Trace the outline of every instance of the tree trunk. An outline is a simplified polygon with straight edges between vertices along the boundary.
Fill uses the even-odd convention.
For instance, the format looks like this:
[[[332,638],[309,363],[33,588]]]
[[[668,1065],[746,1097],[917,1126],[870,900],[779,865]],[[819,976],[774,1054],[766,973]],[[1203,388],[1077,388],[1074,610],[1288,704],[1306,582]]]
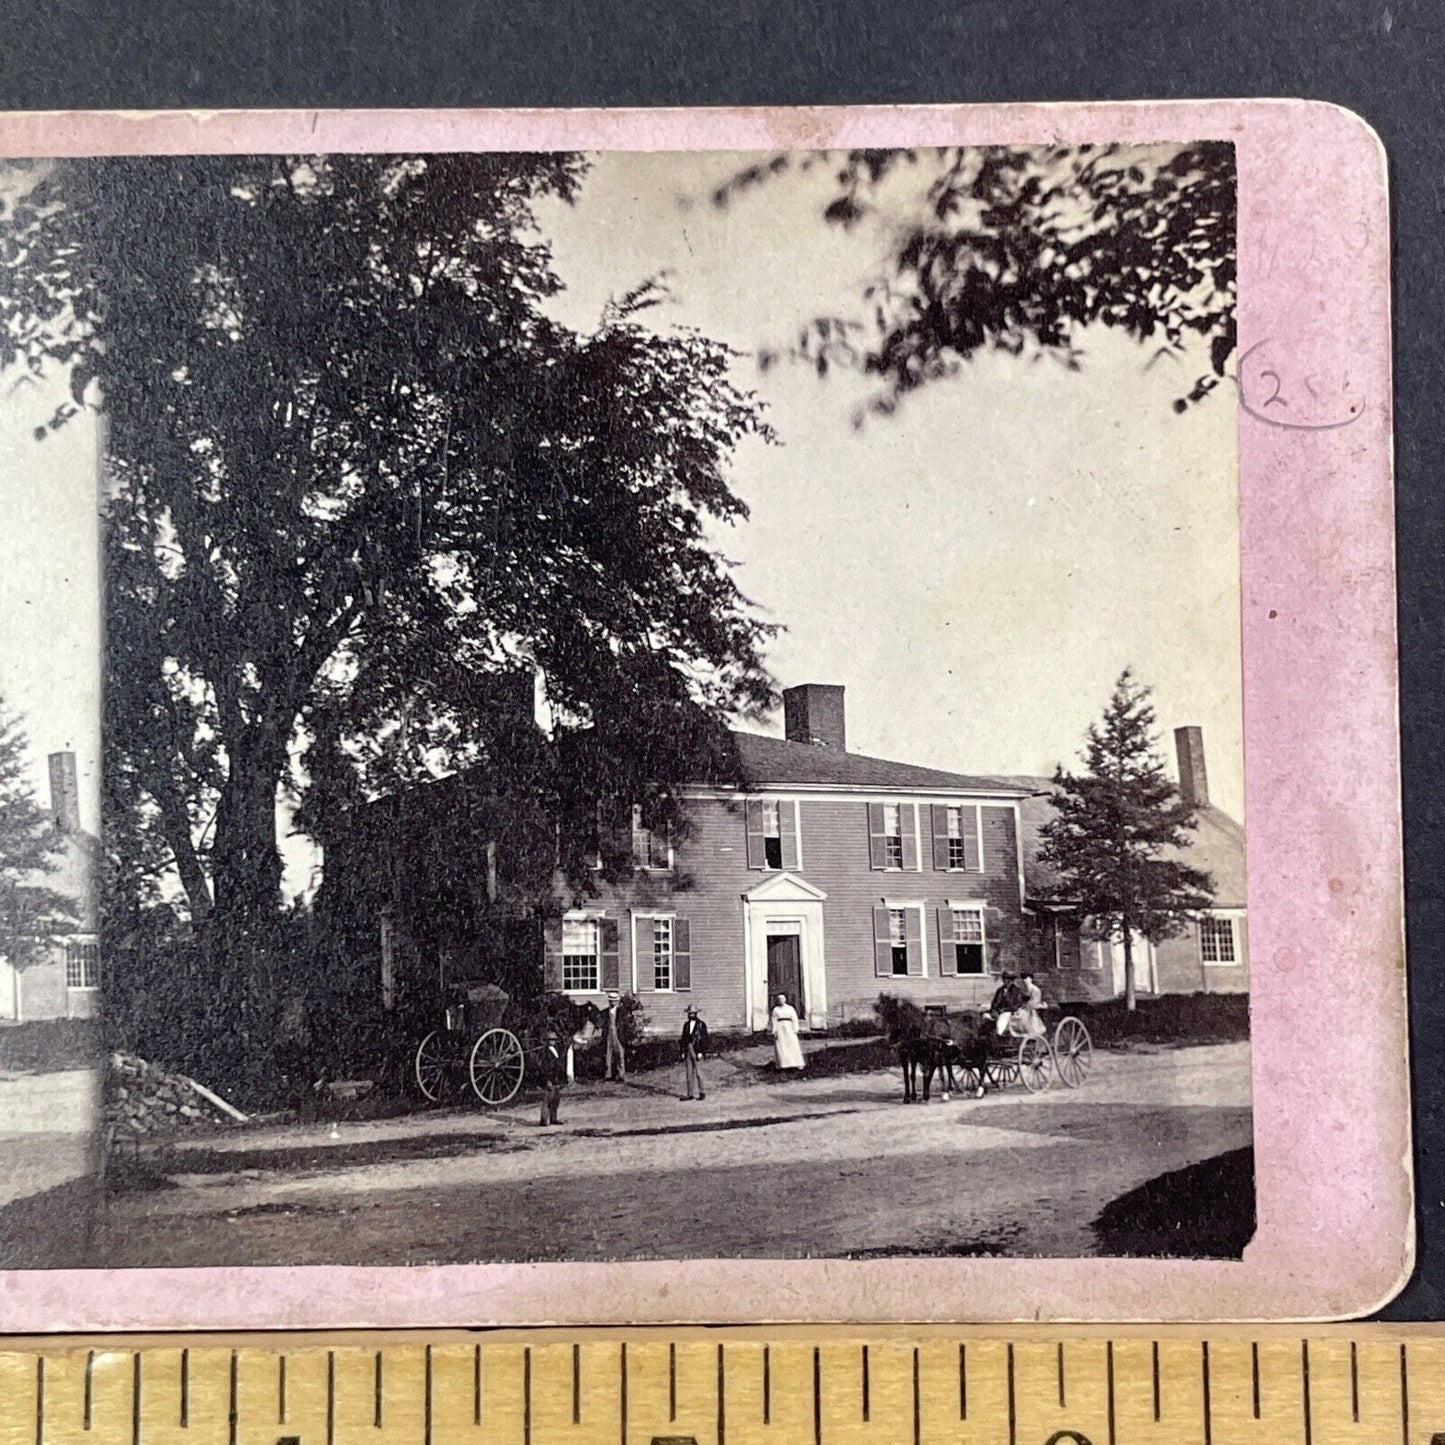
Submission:
[[[286,941],[282,934],[281,907],[282,864],[277,840],[276,797],[286,752],[259,729],[247,729],[239,739],[227,739],[228,776],[219,800],[212,854],[213,906],[200,938],[209,993],[215,1012],[209,1032],[222,1055],[216,1065],[233,1078],[259,1080],[267,1073],[274,1044],[274,1028],[279,1004],[277,984],[281,974]]]
[[[1136,1009],[1136,996],[1133,964],[1131,920],[1126,916],[1122,921],[1125,973],[1125,996],[1126,1012],[1133,1013]]]

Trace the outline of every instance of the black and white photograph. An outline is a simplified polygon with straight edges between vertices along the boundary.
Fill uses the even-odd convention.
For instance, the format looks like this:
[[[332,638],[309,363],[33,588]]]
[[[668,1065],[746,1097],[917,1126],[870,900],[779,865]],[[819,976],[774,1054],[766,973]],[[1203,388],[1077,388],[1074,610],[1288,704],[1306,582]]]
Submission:
[[[0,163],[0,1153],[0,1269],[771,1259],[1241,1257],[1255,1230],[1241,620],[1234,146],[1206,139],[840,150],[145,155]]]

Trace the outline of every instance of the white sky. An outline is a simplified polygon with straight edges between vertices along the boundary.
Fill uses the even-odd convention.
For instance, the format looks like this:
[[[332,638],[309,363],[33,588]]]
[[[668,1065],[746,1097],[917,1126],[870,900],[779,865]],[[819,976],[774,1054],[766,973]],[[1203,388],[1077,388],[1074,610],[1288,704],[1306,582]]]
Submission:
[[[1190,722],[1203,726],[1213,800],[1243,818],[1235,404],[1230,389],[1179,417],[1170,408],[1205,364],[1156,361],[1131,343],[1107,332],[1090,338],[1083,372],[989,354],[856,432],[849,420],[867,385],[783,362],[765,375],[744,355],[736,379],[761,394],[782,445],[745,444],[735,460],[734,483],[752,518],[719,538],[746,593],[786,630],[767,655],[780,686],[811,680],[846,685],[849,748],[899,760],[973,772],[1045,772],[1073,757],[1126,662],[1154,689],[1161,730]],[[845,234],[819,220],[827,176],[784,178],[717,211],[705,193],[747,157],[615,154],[597,157],[574,208],[548,203],[541,218],[567,291],[552,310],[580,327],[594,324],[607,298],[667,270],[676,301],[650,314],[651,324],[692,326],[743,351],[791,339],[810,316],[848,306],[884,250],[878,230]],[[98,600],[94,523],[94,427],[81,419],[40,444],[31,435],[64,395],[63,386],[16,386],[13,372],[0,379],[0,691],[28,723],[38,791],[44,796],[44,754],[65,747],[79,753],[85,826],[96,825]],[[310,860],[290,849],[291,879],[299,884]]]

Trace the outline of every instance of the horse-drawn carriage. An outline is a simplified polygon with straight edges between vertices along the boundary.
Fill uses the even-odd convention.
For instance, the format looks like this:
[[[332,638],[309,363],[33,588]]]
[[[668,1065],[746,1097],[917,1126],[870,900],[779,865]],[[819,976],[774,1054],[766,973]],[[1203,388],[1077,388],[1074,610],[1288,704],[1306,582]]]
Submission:
[[[1055,1075],[1067,1088],[1074,1089],[1084,1083],[1092,1066],[1092,1042],[1087,1029],[1081,1020],[1072,1015],[1061,1018],[1051,1034],[1040,1024],[1040,1032],[1032,1032],[1021,1015],[1015,1014],[1005,1034],[992,1038],[981,1078],[976,1067],[964,1066],[974,1088],[991,1086],[1001,1088],[1020,1081],[1031,1094],[1048,1090]]]
[[[955,1091],[981,1095],[988,1087],[1001,1088],[1020,1082],[1031,1094],[1046,1091],[1055,1076],[1069,1089],[1077,1088],[1085,1081],[1092,1067],[1092,1042],[1084,1022],[1072,1015],[1062,1018],[1051,1034],[1041,1023],[1034,1025],[1027,1011],[1015,1011],[1004,1034],[996,1034],[986,1016],[967,1015],[954,1020],[941,1005],[920,1011],[899,1001],[880,999],[880,1012],[898,1049],[903,1070],[905,1103],[918,1099],[917,1076],[922,1075],[922,1100],[929,1100],[933,1077],[937,1075],[946,1095]]]
[[[545,1023],[522,1015],[506,992],[493,984],[455,983],[446,986],[442,1015],[436,1026],[422,1037],[413,1056],[413,1078],[422,1095],[432,1103],[462,1096],[468,1086],[482,1103],[494,1107],[510,1102],[522,1088],[529,1054],[535,1058],[545,1044]]]

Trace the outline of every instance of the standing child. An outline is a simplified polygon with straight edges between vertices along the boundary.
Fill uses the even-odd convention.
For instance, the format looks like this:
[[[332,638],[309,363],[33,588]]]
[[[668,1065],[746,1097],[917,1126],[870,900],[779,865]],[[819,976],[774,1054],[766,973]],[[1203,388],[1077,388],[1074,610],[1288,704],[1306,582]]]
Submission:
[[[708,1045],[708,1035],[706,1023],[699,1017],[695,1006],[689,1006],[681,1034],[680,1043],[686,1078],[686,1091],[685,1100],[693,1100],[695,1088],[698,1100],[706,1097],[699,1067],[700,1060],[705,1057]]]
[[[560,1037],[557,1031],[549,1028],[546,1034],[540,1069],[543,1092],[539,1122],[542,1127],[559,1124],[558,1115],[561,1093],[566,1081],[566,1067],[560,1048]]]

